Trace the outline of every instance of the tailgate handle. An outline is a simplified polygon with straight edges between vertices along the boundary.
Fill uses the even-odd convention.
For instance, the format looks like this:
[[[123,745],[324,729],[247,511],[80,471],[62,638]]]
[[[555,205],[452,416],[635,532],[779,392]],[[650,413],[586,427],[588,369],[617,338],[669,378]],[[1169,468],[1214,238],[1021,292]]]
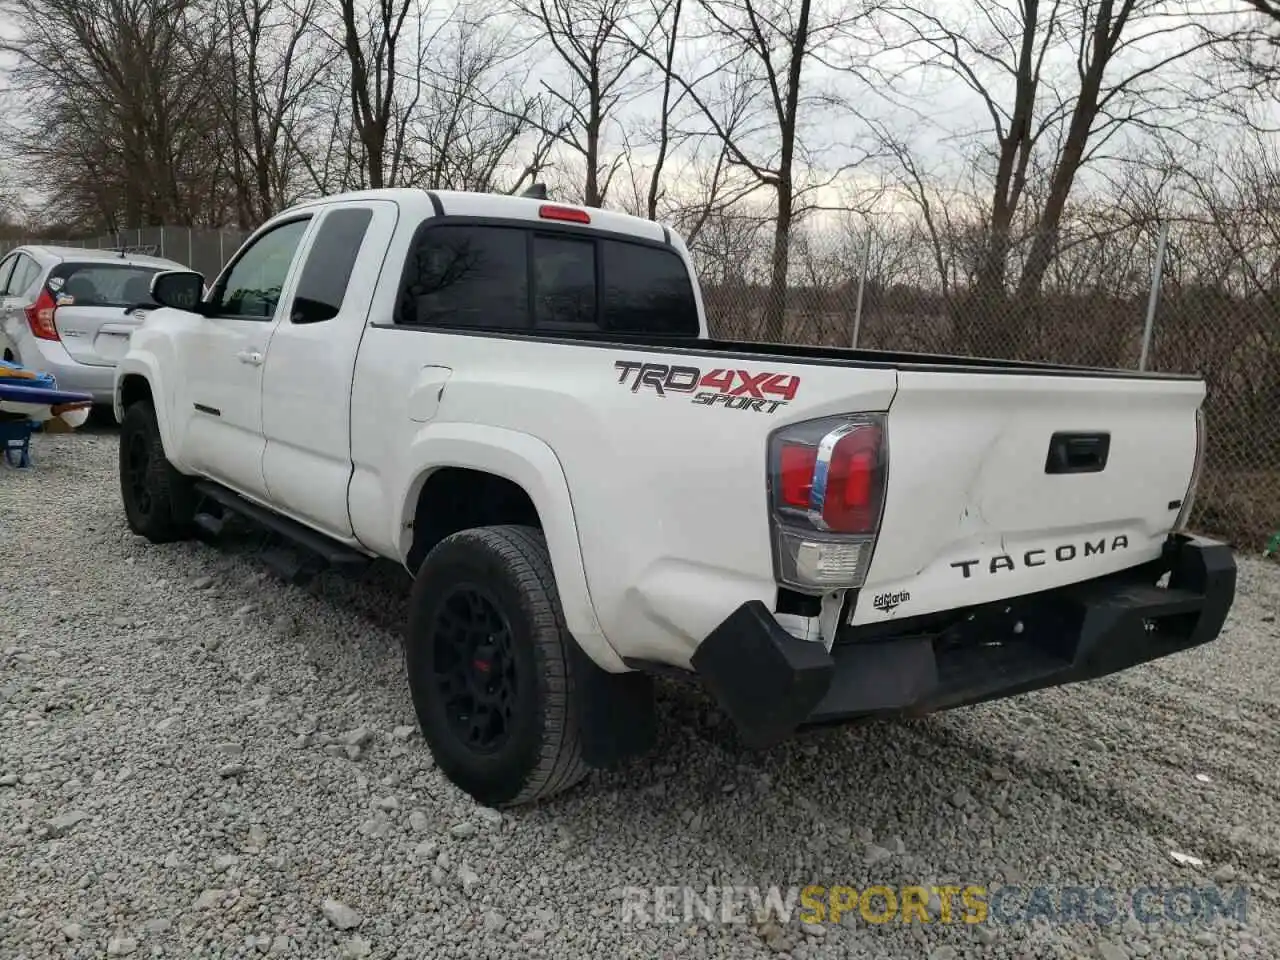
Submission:
[[[1044,471],[1048,474],[1061,474],[1101,472],[1106,466],[1110,443],[1110,434],[1105,432],[1093,433],[1059,432],[1052,435]]]

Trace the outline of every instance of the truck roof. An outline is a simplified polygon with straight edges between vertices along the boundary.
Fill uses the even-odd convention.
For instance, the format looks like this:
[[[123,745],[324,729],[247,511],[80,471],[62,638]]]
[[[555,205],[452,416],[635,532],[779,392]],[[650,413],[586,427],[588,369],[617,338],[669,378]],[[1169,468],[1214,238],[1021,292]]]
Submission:
[[[539,199],[495,193],[435,190],[416,188],[382,188],[334,194],[295,205],[295,210],[344,202],[367,200],[391,200],[411,214],[423,217],[440,216],[538,221],[549,219],[543,212],[544,208],[553,207],[568,208],[585,213],[590,218],[589,227],[656,241],[669,240],[671,231],[653,221],[616,211],[593,208],[546,199]]]

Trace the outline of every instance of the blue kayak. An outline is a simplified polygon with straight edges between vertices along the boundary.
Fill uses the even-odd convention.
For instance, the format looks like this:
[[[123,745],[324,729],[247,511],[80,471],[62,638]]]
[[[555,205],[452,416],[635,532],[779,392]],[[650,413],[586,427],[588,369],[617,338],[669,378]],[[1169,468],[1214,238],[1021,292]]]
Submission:
[[[51,406],[65,404],[92,403],[93,399],[92,394],[61,390],[49,387],[28,385],[34,381],[0,378],[0,402],[8,401],[15,403],[47,405]]]

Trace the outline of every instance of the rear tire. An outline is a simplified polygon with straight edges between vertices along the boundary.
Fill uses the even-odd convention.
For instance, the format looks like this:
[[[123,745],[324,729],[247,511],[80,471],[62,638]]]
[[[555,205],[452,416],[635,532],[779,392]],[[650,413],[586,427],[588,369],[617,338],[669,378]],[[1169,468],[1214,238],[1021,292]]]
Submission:
[[[165,543],[189,538],[192,534],[195,499],[192,479],[178,472],[166,459],[154,410],[150,403],[141,401],[133,404],[127,409],[120,429],[119,470],[122,500],[129,528],[154,543]]]
[[[447,537],[429,553],[417,574],[411,596],[405,655],[410,688],[422,732],[439,767],[452,782],[481,803],[492,806],[514,806],[547,798],[574,786],[588,771],[581,757],[573,639],[566,627],[543,534],[534,527],[495,526],[466,530]]]

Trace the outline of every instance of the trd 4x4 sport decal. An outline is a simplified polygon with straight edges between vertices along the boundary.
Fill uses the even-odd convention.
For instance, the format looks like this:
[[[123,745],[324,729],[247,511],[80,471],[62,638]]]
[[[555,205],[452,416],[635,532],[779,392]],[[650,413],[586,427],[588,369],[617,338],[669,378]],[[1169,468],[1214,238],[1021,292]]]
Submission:
[[[614,365],[619,374],[618,383],[628,385],[633,393],[645,388],[665,397],[669,394],[691,395],[691,402],[698,405],[721,406],[727,409],[749,410],[770,414],[794,398],[801,382],[797,375],[718,368],[705,372],[696,367],[672,365],[634,361],[616,361]]]

